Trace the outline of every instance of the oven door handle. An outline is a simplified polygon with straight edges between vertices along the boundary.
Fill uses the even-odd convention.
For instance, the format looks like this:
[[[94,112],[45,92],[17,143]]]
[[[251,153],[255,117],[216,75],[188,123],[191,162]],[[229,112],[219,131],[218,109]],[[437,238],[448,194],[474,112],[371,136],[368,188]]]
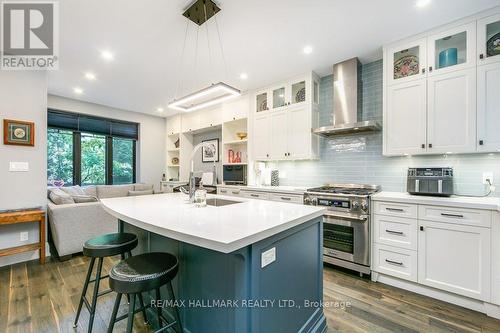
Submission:
[[[360,216],[354,215],[329,213],[328,212],[324,214],[324,216],[326,219],[331,218],[338,218],[350,220],[354,220],[364,222],[368,220],[368,216],[366,215],[358,215]]]

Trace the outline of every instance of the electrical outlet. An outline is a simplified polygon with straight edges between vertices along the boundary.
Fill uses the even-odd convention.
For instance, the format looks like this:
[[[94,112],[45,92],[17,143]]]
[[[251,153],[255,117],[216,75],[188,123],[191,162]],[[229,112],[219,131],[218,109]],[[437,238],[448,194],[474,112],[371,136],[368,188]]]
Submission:
[[[20,232],[20,241],[27,241],[29,238],[29,233],[27,232]]]
[[[490,183],[493,184],[493,173],[491,172],[483,172],[483,184],[488,185],[487,179]]]

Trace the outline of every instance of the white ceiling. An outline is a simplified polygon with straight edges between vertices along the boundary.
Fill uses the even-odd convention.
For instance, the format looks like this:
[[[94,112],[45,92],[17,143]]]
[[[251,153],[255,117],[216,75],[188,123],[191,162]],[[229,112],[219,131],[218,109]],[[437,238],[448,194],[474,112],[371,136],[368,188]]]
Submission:
[[[49,73],[49,93],[129,110],[165,116],[177,113],[166,106],[172,99],[222,80],[243,90],[251,90],[311,70],[323,76],[331,73],[331,64],[356,56],[364,63],[381,58],[381,46],[386,43],[415,34],[500,4],[500,0],[433,0],[427,8],[416,8],[413,0],[219,0],[222,11],[217,15],[228,71],[226,76],[219,46],[214,18],[207,23],[211,50],[211,67],[209,61],[205,25],[200,28],[198,44],[198,65],[195,67],[195,46],[197,26],[189,21],[185,57],[180,61],[187,20],[180,14],[190,1],[184,0],[60,0],[60,69]],[[100,56],[100,50],[111,50],[115,56],[114,62],[106,62]],[[98,79],[91,83],[83,77],[86,71],[93,71]],[[305,55],[301,51],[306,44],[314,47],[311,55]],[[76,95],[72,89],[77,86],[84,90],[83,95]],[[248,73],[248,79],[244,81],[238,78],[241,72]],[[163,112],[156,111],[159,106],[164,108]]]

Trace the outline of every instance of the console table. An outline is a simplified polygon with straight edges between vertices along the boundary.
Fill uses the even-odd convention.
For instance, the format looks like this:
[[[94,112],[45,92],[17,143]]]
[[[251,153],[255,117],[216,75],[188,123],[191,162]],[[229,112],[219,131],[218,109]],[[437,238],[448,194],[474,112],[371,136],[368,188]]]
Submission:
[[[4,225],[13,224],[37,222],[39,223],[39,242],[20,246],[3,249],[0,249],[0,257],[11,255],[34,250],[39,250],[40,254],[40,258],[39,259],[41,264],[45,264],[45,211],[38,209],[33,209],[29,210],[24,210],[5,212],[0,213],[0,226]]]

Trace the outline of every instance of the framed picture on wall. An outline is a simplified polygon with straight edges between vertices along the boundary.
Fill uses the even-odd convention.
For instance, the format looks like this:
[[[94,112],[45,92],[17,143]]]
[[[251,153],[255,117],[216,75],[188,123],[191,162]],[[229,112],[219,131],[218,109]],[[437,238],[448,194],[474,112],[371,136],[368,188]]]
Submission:
[[[202,148],[202,162],[205,163],[209,163],[218,162],[219,160],[219,139],[211,139],[202,141],[208,143],[208,147],[204,146]]]
[[[15,120],[8,119],[4,119],[3,122],[4,144],[7,145],[15,145],[30,146],[34,146],[34,123],[30,122]]]

